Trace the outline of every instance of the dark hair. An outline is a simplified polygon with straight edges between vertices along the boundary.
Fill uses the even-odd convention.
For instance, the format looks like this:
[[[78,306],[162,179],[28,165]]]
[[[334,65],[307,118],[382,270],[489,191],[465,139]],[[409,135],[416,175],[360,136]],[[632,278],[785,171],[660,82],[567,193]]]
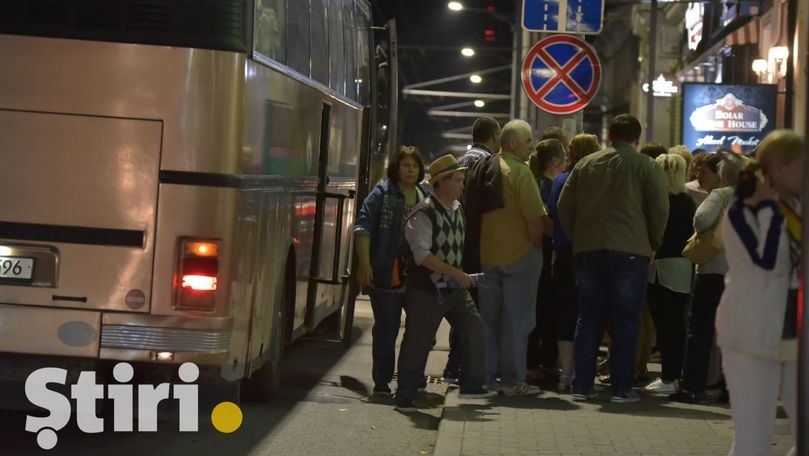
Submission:
[[[425,176],[425,169],[422,156],[419,150],[414,146],[400,146],[393,155],[388,165],[386,174],[388,179],[398,183],[399,179],[399,169],[401,161],[405,158],[410,157],[414,159],[419,166],[419,171],[418,182],[421,182]]]
[[[610,139],[613,143],[617,143],[621,142],[626,143],[633,143],[639,140],[642,130],[641,125],[637,118],[629,114],[620,114],[612,119],[608,127],[608,131]]]
[[[476,120],[473,125],[472,138],[474,143],[484,143],[495,137],[500,130],[500,125],[494,118],[488,117],[481,117]]]
[[[708,152],[704,149],[700,148],[696,148],[690,153],[695,156]]]
[[[702,167],[702,165],[706,159],[711,155],[704,151],[695,156],[689,166],[687,180],[692,181],[696,179],[698,170]]]
[[[735,196],[740,199],[745,199],[750,197],[755,193],[757,184],[761,173],[761,167],[757,162],[751,161],[739,174],[735,190]]]
[[[536,147],[536,152],[531,154],[529,157],[529,167],[536,178],[540,177],[548,167],[554,158],[559,158],[564,160],[565,150],[562,144],[558,139],[553,138],[540,141]]]
[[[701,165],[703,168],[707,168],[715,173],[719,173],[719,166],[721,162],[721,156],[715,153],[713,153],[704,160]]]
[[[655,159],[659,156],[667,153],[667,149],[663,146],[657,143],[649,143],[645,145],[640,149],[640,153],[648,156],[653,159]]]
[[[567,147],[569,143],[567,136],[564,131],[560,127],[556,126],[552,126],[545,129],[541,137],[540,136],[540,141],[550,139],[556,139],[561,143],[563,147]]]

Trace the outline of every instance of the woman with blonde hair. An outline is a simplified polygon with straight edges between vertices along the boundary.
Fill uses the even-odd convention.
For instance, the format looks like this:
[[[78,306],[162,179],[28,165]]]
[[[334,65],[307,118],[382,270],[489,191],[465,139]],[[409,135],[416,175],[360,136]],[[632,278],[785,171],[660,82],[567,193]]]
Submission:
[[[644,388],[650,393],[670,394],[675,393],[682,369],[686,330],[686,309],[690,295],[693,267],[690,261],[682,256],[682,250],[693,233],[692,222],[696,209],[693,200],[685,191],[687,165],[685,159],[677,154],[666,154],[658,156],[655,161],[664,176],[669,195],[669,215],[662,243],[656,252],[650,268],[647,302],[657,333],[657,346],[661,354],[662,376]]]
[[[601,149],[598,139],[595,135],[585,134],[578,134],[570,141],[567,171],[559,175],[554,179],[550,195],[547,202],[554,225],[552,244],[553,252],[551,280],[556,294],[556,298],[558,325],[558,360],[561,369],[558,386],[560,393],[569,391],[573,370],[573,343],[578,314],[578,295],[573,268],[573,257],[571,241],[563,230],[558,218],[557,205],[562,190],[572,170],[579,160]]]
[[[689,173],[691,169],[691,165],[695,158],[691,151],[689,150],[687,146],[680,144],[681,145],[676,145],[669,148],[667,153],[672,154],[676,154],[680,156],[685,159],[686,165],[686,175],[685,179],[687,183],[690,177]]]
[[[721,373],[717,375],[709,375],[714,370],[721,371],[721,367],[712,367],[722,362],[714,343],[715,330],[714,323],[717,307],[724,289],[724,278],[728,268],[723,249],[710,260],[696,265],[688,313],[687,338],[682,376],[681,390],[669,396],[669,400],[688,403],[699,403],[709,384],[709,378],[721,377]],[[729,152],[719,150],[722,160],[719,167],[721,184],[720,188],[714,189],[698,207],[693,220],[693,225],[695,233],[703,233],[714,229],[723,219],[730,201],[741,170],[748,163],[747,159]],[[717,401],[727,403],[727,390],[723,389]]]
[[[730,205],[723,227],[725,251],[729,269],[725,278],[725,288],[716,315],[717,342],[722,350],[723,365],[730,396],[735,433],[730,455],[766,455],[770,453],[779,396],[787,413],[793,435],[797,433],[797,314],[801,257],[802,218],[800,213],[805,149],[804,139],[790,130],[775,130],[764,139],[757,150],[758,164],[748,168],[740,177],[736,190],[736,198]],[[788,454],[795,454],[794,446]]]

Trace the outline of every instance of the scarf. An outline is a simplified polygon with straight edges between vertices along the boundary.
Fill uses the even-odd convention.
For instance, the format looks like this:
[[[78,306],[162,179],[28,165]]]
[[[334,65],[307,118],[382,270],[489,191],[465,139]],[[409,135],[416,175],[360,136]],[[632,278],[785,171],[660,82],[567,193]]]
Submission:
[[[778,202],[780,210],[784,217],[786,224],[786,228],[789,240],[790,256],[793,267],[798,270],[798,281],[799,285],[798,294],[798,302],[803,302],[803,291],[804,287],[801,269],[801,260],[802,256],[801,248],[803,225],[802,217],[794,211],[791,206],[787,204],[783,200]],[[802,320],[799,314],[798,321]]]

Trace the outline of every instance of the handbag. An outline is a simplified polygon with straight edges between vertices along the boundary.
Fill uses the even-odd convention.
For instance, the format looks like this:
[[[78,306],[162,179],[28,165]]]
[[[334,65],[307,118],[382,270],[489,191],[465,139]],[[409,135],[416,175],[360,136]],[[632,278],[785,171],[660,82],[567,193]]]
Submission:
[[[724,201],[723,207],[713,225],[707,230],[700,232],[695,232],[687,242],[682,252],[682,256],[688,259],[694,264],[701,265],[712,260],[724,251],[724,245],[722,235],[722,223],[728,204],[728,199],[726,195],[722,193]]]

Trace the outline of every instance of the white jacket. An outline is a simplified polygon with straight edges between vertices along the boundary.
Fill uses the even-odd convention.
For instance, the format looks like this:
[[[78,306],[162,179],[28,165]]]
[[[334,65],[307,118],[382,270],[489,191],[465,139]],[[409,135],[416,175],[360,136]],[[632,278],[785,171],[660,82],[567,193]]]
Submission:
[[[786,231],[786,224],[776,202],[770,201],[760,204],[754,211],[737,200],[732,200],[723,224],[723,231],[725,250],[729,270],[725,276],[725,288],[716,315],[717,343],[721,348],[768,359],[778,359],[783,328],[792,267],[789,252],[789,242]]]

